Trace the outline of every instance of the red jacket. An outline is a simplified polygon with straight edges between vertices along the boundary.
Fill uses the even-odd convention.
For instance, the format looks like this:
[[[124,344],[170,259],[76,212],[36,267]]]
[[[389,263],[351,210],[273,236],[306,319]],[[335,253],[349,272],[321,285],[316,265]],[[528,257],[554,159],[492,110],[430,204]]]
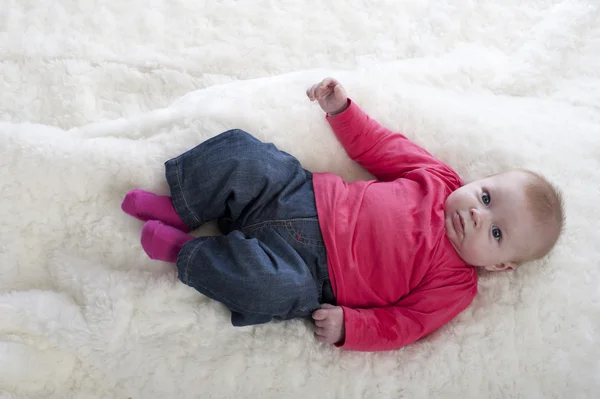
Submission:
[[[477,271],[460,258],[445,234],[443,205],[448,195],[462,185],[461,179],[451,168],[405,137],[382,126],[363,112],[356,104],[349,100],[349,109],[334,117],[326,117],[336,135],[351,158],[361,165],[379,180],[346,182],[338,176],[327,173],[315,173],[313,179],[320,224],[328,254],[328,267],[333,290],[339,306],[343,307],[345,328],[345,340],[337,346],[347,349],[369,351],[392,350],[412,343],[450,321],[471,303],[477,292]]]

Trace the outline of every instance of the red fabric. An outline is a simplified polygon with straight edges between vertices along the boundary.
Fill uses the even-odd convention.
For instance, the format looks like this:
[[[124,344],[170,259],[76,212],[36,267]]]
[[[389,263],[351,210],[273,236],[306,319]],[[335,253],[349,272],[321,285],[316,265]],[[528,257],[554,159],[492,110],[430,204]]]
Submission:
[[[448,322],[468,306],[477,293],[477,271],[459,257],[445,234],[443,205],[448,195],[462,185],[461,179],[451,168],[405,137],[382,126],[363,112],[356,104],[349,100],[349,108],[338,116],[327,118],[333,130],[351,158],[359,163],[379,180],[346,183],[338,176],[327,173],[315,173],[313,178],[319,218],[328,254],[328,265],[332,286],[339,306],[343,308],[346,334],[344,341],[336,346],[351,350],[372,351],[396,349],[414,342]]]

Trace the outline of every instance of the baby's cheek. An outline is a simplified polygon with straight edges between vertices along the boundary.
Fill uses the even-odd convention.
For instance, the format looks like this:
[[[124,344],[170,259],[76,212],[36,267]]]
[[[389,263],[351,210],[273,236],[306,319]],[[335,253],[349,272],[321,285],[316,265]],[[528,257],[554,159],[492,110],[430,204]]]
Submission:
[[[485,264],[487,259],[488,259],[490,254],[490,250],[485,243],[480,240],[473,240],[469,242],[468,249],[469,257],[471,258],[472,262],[481,265]]]

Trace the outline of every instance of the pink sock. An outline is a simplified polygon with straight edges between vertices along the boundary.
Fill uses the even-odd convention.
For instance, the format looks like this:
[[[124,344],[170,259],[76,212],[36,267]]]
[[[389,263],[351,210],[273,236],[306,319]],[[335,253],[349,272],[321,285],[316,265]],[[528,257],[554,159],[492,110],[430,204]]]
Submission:
[[[150,220],[146,222],[142,228],[141,239],[141,243],[144,250],[151,259],[174,263],[176,262],[179,253],[184,244],[194,239],[194,237],[183,232],[173,227],[166,225],[159,221]]]
[[[170,196],[164,196],[138,189],[135,189],[128,192],[124,198],[121,207],[124,212],[143,221],[154,220],[162,221],[163,223],[176,228],[184,232],[189,232],[190,228],[186,225],[174,209]]]

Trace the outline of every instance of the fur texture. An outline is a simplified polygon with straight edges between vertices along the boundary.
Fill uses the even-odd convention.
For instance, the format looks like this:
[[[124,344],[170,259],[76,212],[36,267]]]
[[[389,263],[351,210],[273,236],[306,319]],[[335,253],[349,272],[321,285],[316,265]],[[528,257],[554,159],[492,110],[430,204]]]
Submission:
[[[600,262],[598,256],[600,208],[600,3],[591,0],[481,1],[281,1],[108,0],[101,2],[46,2],[4,0],[0,34],[0,396],[11,398],[458,398],[590,398],[600,396]],[[242,128],[296,155],[308,169],[333,171],[353,180],[369,177],[349,160],[329,129],[317,104],[306,100],[304,89],[328,75],[339,78],[355,101],[381,123],[402,132],[451,165],[467,180],[517,166],[544,173],[564,191],[568,219],[564,236],[551,256],[508,274],[482,274],[479,297],[453,322],[414,345],[389,353],[351,353],[315,342],[310,324],[299,320],[238,329],[230,327],[228,310],[178,282],[172,265],[149,260],[140,246],[141,223],[119,210],[124,193],[135,187],[166,194],[162,162],[228,128]]]

